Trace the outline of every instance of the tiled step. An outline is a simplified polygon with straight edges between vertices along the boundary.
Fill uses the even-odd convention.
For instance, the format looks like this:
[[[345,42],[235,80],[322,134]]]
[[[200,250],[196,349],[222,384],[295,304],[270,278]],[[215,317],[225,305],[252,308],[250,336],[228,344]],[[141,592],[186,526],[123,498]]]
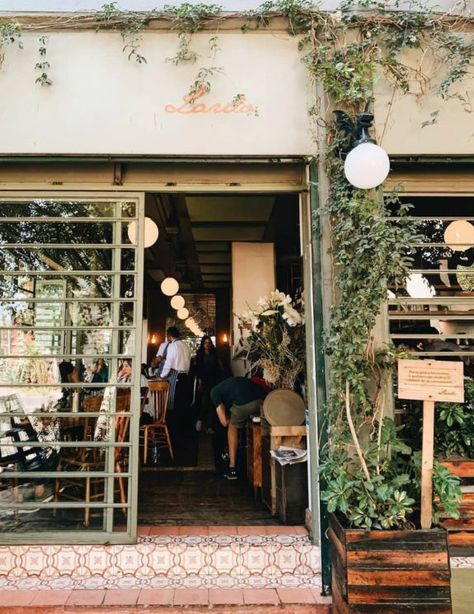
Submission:
[[[124,589],[130,590],[155,589],[242,589],[282,589],[303,588],[319,590],[321,584],[320,571],[320,552],[317,546],[312,545],[304,528],[275,526],[231,527],[140,527],[140,535],[137,545],[92,546],[88,545],[66,546],[0,546],[0,590],[91,590]]]

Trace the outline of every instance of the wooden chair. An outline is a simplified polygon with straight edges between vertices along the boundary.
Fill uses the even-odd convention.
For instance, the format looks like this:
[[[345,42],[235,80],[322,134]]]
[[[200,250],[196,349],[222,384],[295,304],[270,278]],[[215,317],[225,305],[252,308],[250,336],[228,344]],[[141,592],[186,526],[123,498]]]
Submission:
[[[105,495],[105,478],[72,478],[63,477],[56,478],[55,489],[55,501],[58,501],[60,496],[66,499],[88,503],[94,500],[104,501]],[[101,453],[101,449],[83,447],[71,450],[77,450],[73,458],[70,454],[61,458],[58,470],[67,469],[78,471],[104,471],[105,467],[105,458]],[[116,412],[126,414],[115,418],[115,443],[122,443],[126,440],[129,428],[130,418],[129,410],[130,406],[130,395],[121,394],[116,397]],[[125,447],[117,447],[113,449],[114,459],[114,473],[123,473],[125,462]],[[120,497],[120,501],[124,505],[123,510],[125,515],[127,498],[124,483],[124,478],[118,477],[118,489],[113,489]],[[91,397],[83,408],[88,411],[99,411],[103,397]],[[93,439],[95,422],[91,424],[92,418],[85,419],[84,427],[84,441]],[[90,508],[84,508],[84,526],[88,527],[90,522]],[[78,489],[83,490],[83,493],[76,494]]]
[[[148,452],[148,445],[152,444],[162,448],[165,447],[168,449],[171,459],[174,459],[173,451],[166,420],[169,397],[169,383],[166,381],[149,381],[149,398],[154,414],[154,423],[143,425],[140,428],[140,441],[143,441],[143,464],[147,464]]]

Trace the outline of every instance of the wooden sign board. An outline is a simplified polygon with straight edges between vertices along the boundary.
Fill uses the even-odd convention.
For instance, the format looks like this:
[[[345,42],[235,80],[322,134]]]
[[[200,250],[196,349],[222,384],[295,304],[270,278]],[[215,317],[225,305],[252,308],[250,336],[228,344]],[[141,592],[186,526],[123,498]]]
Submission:
[[[399,399],[430,401],[464,403],[463,361],[444,361],[399,359],[398,364],[398,395]]]

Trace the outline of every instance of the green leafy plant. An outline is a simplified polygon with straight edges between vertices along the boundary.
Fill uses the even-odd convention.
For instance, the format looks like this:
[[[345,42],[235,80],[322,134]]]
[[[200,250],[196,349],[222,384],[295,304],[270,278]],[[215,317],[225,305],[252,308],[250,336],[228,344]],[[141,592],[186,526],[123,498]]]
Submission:
[[[435,454],[441,459],[449,459],[453,457],[461,457],[474,460],[474,381],[468,378],[465,382],[465,403],[436,403],[436,423],[434,443]],[[420,403],[413,402],[407,407],[404,417],[407,432],[416,450],[421,448],[422,411]]]
[[[35,64],[35,70],[39,71],[40,75],[37,77],[35,82],[43,86],[47,86],[52,85],[52,81],[49,76],[48,72],[50,68],[50,62],[46,59],[47,51],[47,45],[48,39],[45,35],[39,38],[39,45],[38,52],[40,57],[40,61]]]
[[[21,48],[24,48],[21,40],[22,26],[18,23],[10,22],[0,24],[0,68],[4,62],[5,58],[5,50],[6,46],[16,44]]]
[[[144,14],[124,11],[120,10],[117,6],[117,1],[102,5],[101,10],[96,16],[97,24],[97,31],[105,27],[113,28],[119,30],[124,44],[122,51],[126,53],[129,60],[135,60],[138,64],[147,63],[146,59],[139,51],[142,41],[142,32],[148,24],[151,18],[155,17],[155,10]]]

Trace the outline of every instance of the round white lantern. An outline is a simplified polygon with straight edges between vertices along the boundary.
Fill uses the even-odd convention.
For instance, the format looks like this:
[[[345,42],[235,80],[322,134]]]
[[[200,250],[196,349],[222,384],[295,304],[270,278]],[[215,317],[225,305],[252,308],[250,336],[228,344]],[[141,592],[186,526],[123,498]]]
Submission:
[[[458,220],[450,223],[444,231],[444,239],[446,244],[454,251],[464,251],[474,246],[474,226],[466,220]]]
[[[153,245],[157,240],[159,236],[159,231],[158,227],[154,221],[150,217],[145,217],[144,224],[144,247],[147,248]],[[137,225],[136,221],[132,221],[128,226],[127,232],[129,239],[132,244],[136,244],[137,240]]]
[[[176,310],[182,309],[184,307],[185,303],[185,299],[180,295],[176,295],[171,298],[170,305]]]
[[[189,312],[187,308],[182,308],[177,311],[177,315],[179,319],[185,320],[188,318],[189,314]]]
[[[161,286],[161,291],[167,296],[172,296],[176,294],[179,290],[179,285],[176,279],[171,277],[167,277],[162,281]]]
[[[380,147],[373,143],[365,142],[358,145],[350,151],[346,158],[344,165],[344,172],[347,179],[354,187],[361,189],[371,189],[377,187],[385,180],[389,173],[390,169],[390,162],[387,153]]]

